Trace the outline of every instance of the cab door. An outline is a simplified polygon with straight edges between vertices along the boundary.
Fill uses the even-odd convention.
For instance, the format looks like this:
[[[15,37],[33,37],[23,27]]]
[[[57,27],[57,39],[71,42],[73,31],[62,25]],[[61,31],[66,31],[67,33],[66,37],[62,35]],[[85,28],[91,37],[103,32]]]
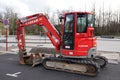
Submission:
[[[73,50],[74,48],[74,14],[67,14],[65,17],[65,23],[64,21],[65,25],[64,23],[64,29],[63,42],[63,49],[69,50]]]

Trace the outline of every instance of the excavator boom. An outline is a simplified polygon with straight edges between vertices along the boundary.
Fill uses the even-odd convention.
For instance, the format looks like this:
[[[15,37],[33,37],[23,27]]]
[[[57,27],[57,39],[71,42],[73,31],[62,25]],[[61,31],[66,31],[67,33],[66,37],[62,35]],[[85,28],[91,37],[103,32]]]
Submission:
[[[46,34],[49,38],[53,44],[56,48],[57,51],[61,50],[60,49],[60,39],[61,41],[59,33],[56,28],[52,25],[46,17],[45,15],[41,14],[35,14],[30,16],[29,16],[21,18],[22,19],[18,19],[17,24],[18,25],[17,30],[17,35],[18,45],[19,49],[25,49],[25,34],[24,27],[28,26],[29,27],[31,25],[35,24],[39,26],[42,26]]]

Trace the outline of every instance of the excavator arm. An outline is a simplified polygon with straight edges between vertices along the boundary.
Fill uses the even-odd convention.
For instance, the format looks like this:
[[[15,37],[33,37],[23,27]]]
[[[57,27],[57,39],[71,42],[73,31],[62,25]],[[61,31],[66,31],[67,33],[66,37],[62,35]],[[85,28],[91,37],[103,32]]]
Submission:
[[[18,19],[17,24],[17,30],[16,32],[18,44],[19,51],[18,55],[19,53],[20,63],[23,64],[32,64],[33,66],[37,64],[40,64],[38,63],[42,61],[38,61],[43,59],[40,58],[43,58],[41,53],[35,52],[39,50],[35,50],[37,49],[35,48],[36,49],[32,48],[31,51],[33,50],[34,52],[34,54],[31,53],[30,55],[26,50],[25,39],[25,29],[23,28],[28,27],[31,25],[38,25],[38,27],[42,27],[44,30],[47,36],[48,36],[52,43],[54,45],[57,52],[60,52],[60,49],[61,41],[59,33],[55,27],[51,24],[45,15],[41,14],[35,14],[33,15],[28,16]],[[40,50],[42,49],[38,49]],[[43,52],[43,49],[42,50]]]
[[[48,36],[52,43],[55,47],[58,52],[60,49],[60,39],[61,41],[59,33],[55,27],[51,24],[45,15],[41,14],[35,14],[33,15],[27,16],[23,18],[19,19],[18,18],[17,25],[18,25],[17,30],[17,37],[19,50],[25,50],[26,49],[25,44],[25,32],[24,27],[27,27],[31,25],[35,24],[39,26],[42,26],[47,36]]]

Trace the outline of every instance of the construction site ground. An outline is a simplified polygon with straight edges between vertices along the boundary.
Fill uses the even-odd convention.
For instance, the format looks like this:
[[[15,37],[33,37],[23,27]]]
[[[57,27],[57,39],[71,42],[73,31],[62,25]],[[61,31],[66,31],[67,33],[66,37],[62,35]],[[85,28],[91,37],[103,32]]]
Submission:
[[[35,67],[34,68],[29,65],[23,65],[19,64],[18,56],[17,54],[5,53],[0,56],[0,80],[120,80],[120,66],[119,62],[118,64],[113,64],[109,63],[104,69],[101,69],[100,73],[96,76],[95,77],[85,76],[77,74],[70,73],[64,72],[59,71],[47,70],[41,65],[39,65]]]

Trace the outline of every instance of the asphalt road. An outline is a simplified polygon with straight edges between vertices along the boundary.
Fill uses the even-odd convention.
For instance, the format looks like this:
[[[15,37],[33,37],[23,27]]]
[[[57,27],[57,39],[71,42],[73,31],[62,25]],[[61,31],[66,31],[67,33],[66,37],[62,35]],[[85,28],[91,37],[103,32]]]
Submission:
[[[102,38],[98,38],[97,41],[97,50],[106,51],[116,52],[120,52],[120,39],[112,39]]]
[[[116,65],[110,64],[108,64],[106,68],[102,69],[100,73],[95,77],[84,76],[82,75],[70,73],[57,71],[49,70],[47,70],[41,65],[38,66],[33,68],[29,65],[23,65],[19,64],[18,57],[18,56],[14,54],[11,54],[7,53],[9,54],[0,55],[0,80],[120,80],[120,64]]]

